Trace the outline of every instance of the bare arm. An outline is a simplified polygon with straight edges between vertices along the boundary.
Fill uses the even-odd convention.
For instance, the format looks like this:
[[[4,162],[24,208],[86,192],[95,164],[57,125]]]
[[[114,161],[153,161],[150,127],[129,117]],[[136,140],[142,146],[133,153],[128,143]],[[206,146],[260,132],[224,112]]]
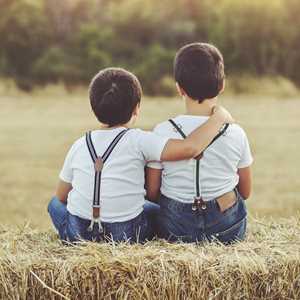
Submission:
[[[196,129],[184,140],[170,139],[167,143],[165,147],[161,156],[161,161],[174,161],[194,158],[204,151],[205,149],[217,134],[222,126],[226,123],[232,123],[233,120],[230,114],[223,107],[218,107],[208,120],[201,126]]]
[[[247,168],[242,168],[238,169],[239,180],[238,187],[239,192],[241,195],[245,200],[249,198],[251,193],[252,185],[252,178],[251,167],[245,167]]]
[[[158,201],[160,194],[161,180],[161,176],[162,170],[160,169],[156,169],[147,167],[146,170],[146,179],[145,184],[147,195],[146,193],[146,198],[151,201],[156,202]]]
[[[62,202],[65,203],[67,202],[68,193],[72,190],[72,186],[71,184],[61,180],[60,179],[56,190],[55,196]]]

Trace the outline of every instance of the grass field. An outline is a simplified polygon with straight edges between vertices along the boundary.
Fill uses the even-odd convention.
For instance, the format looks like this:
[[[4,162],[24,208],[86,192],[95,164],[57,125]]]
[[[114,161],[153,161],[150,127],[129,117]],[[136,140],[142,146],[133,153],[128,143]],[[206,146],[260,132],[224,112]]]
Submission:
[[[66,152],[72,143],[89,129],[98,127],[88,104],[87,95],[82,92],[67,94],[54,90],[45,94],[40,92],[30,95],[13,93],[0,96],[0,145],[0,197],[1,201],[0,220],[0,299],[289,299],[300,299],[300,179],[298,175],[300,164],[299,150],[300,146],[300,99],[276,99],[253,96],[233,97],[225,96],[221,102],[247,131],[254,155],[254,193],[247,202],[250,212],[248,236],[246,241],[226,248],[221,245],[194,245],[170,244],[160,241],[150,242],[145,245],[90,244],[73,247],[63,247],[52,230],[46,210],[47,203],[53,193]],[[137,125],[150,130],[156,123],[183,112],[183,102],[175,99],[146,99],[142,103],[142,113]]]
[[[55,90],[45,96],[41,92],[33,95],[20,95],[0,96],[0,126],[1,130],[0,141],[0,195],[1,203],[0,218],[2,224],[14,226],[23,224],[28,221],[33,226],[44,230],[49,228],[50,224],[46,211],[46,206],[55,188],[59,173],[66,153],[73,142],[91,128],[97,128],[97,123],[90,110],[87,95],[82,93],[68,95]],[[226,97],[221,99],[221,103],[229,109],[237,120],[247,131],[251,144],[255,160],[254,167],[254,192],[248,203],[251,215],[267,216],[275,218],[279,216],[286,217],[297,214],[300,209],[300,157],[299,153],[300,145],[300,99],[287,99],[275,100],[248,96],[230,98]],[[137,124],[139,127],[150,129],[157,123],[169,117],[183,112],[183,104],[180,100],[172,99],[146,99],[142,102],[142,112]]]

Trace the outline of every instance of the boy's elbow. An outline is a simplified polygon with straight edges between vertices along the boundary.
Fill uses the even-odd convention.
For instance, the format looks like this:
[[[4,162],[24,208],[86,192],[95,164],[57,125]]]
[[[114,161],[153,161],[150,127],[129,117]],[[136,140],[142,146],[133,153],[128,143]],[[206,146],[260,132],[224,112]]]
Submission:
[[[242,194],[243,199],[246,200],[250,197],[250,193],[246,193]]]
[[[239,191],[239,192],[245,201],[246,200],[249,198],[250,198],[251,194],[251,190],[243,190]]]

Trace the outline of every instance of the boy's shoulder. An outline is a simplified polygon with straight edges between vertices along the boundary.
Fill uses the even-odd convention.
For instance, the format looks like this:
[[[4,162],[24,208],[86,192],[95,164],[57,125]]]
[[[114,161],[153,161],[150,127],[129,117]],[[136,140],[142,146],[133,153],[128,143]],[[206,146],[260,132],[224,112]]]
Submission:
[[[176,138],[177,136],[176,130],[172,127],[171,123],[167,120],[157,124],[153,129],[153,132],[157,135],[162,136],[160,137],[165,137]]]
[[[73,143],[70,148],[69,153],[73,153],[73,154],[78,151],[78,149],[82,148],[82,145],[83,147],[86,143],[85,136],[86,135],[82,136],[73,142]]]
[[[131,128],[126,134],[126,138],[128,138],[128,137],[133,140],[136,141],[136,139],[150,132],[137,128]],[[82,146],[86,146],[86,134],[84,134],[76,140],[73,143],[71,147],[74,151],[75,150],[82,147]],[[96,131],[92,131],[92,140],[96,141],[101,139],[102,137],[103,139],[102,133],[101,131],[95,130]],[[107,139],[111,139],[110,138],[106,133],[104,137]],[[113,134],[111,138],[115,137],[115,134]]]
[[[195,129],[203,124],[207,121],[209,117],[201,116],[179,115],[171,119],[188,135]],[[171,137],[178,138],[178,134],[177,131],[170,122],[169,120],[162,121],[164,122],[159,123],[154,127],[153,131],[157,134],[163,136],[167,136]],[[226,131],[225,135],[229,135],[233,137],[239,138],[243,138],[247,137],[245,130],[240,125],[235,123],[236,124],[230,124]]]
[[[73,146],[71,147],[77,148],[83,146],[85,143],[86,145],[86,135],[84,135],[78,138],[73,142]]]
[[[236,124],[230,124],[228,128],[228,132],[233,135],[236,136],[240,136],[238,137],[245,138],[247,136],[245,131],[242,127],[241,125],[234,123]]]

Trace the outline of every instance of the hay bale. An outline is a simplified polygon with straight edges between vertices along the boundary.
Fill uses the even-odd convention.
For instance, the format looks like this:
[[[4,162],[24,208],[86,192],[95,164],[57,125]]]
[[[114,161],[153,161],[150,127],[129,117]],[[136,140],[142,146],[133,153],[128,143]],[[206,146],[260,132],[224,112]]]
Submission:
[[[172,244],[162,241],[153,241],[144,245],[114,244],[101,244],[85,243],[72,247],[62,246],[53,232],[37,232],[26,226],[18,230],[6,228],[0,229],[0,299],[167,299],[294,299],[300,299],[300,216],[294,219],[267,222],[252,220],[249,227],[249,235],[246,241],[230,246],[224,246],[216,243],[199,245],[191,244]]]

